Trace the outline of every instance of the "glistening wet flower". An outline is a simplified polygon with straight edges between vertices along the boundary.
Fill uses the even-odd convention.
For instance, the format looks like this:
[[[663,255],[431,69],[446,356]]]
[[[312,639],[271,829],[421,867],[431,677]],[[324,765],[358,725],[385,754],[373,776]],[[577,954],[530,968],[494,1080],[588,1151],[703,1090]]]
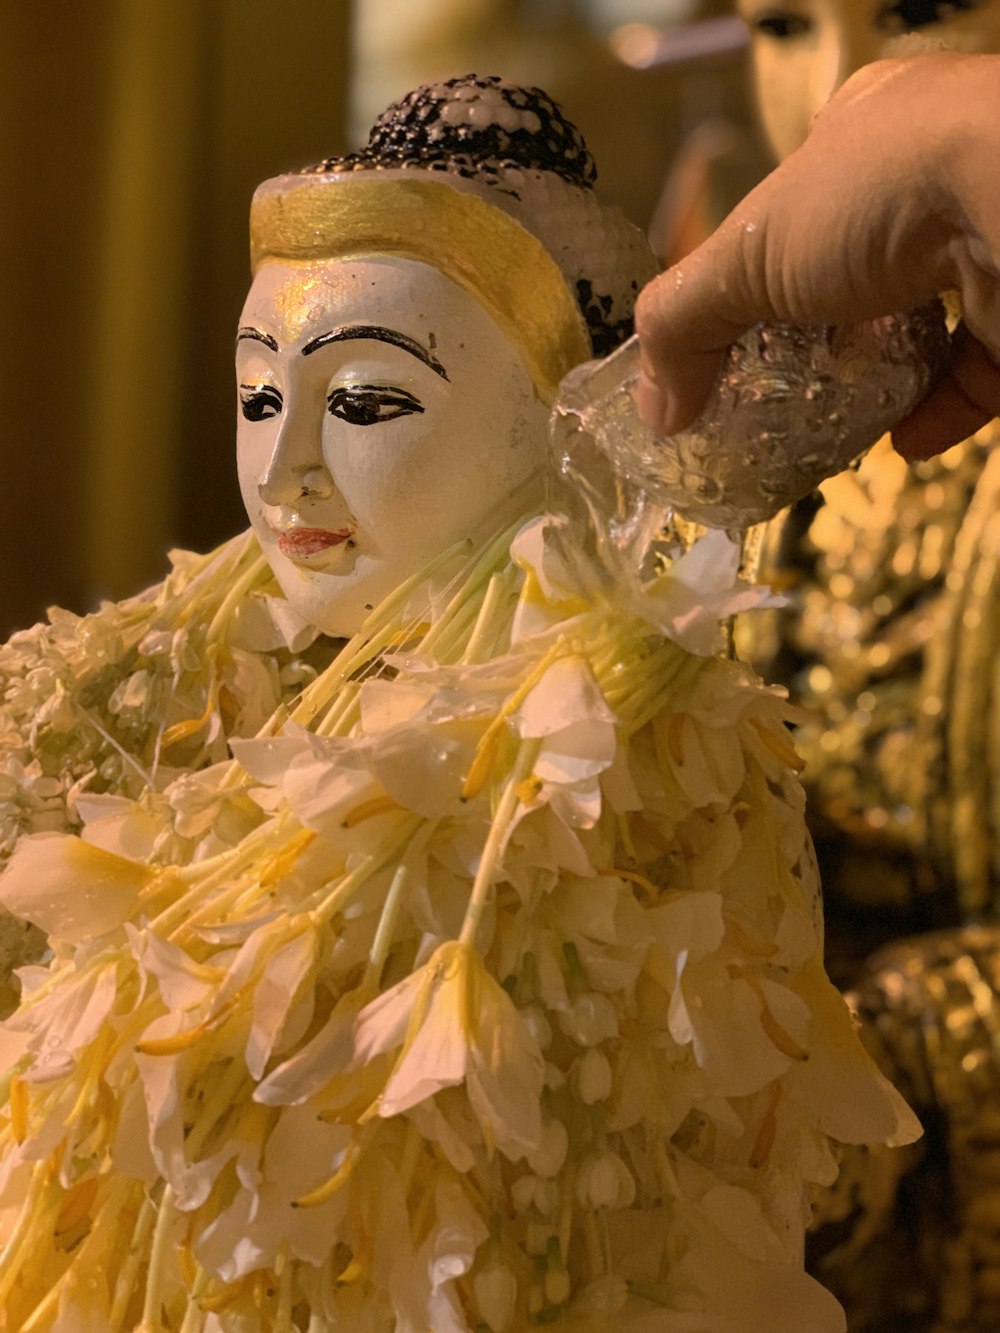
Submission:
[[[822,974],[817,889],[782,698],[737,663],[707,656],[721,617],[764,596],[739,584],[729,551],[713,538],[658,575],[623,612],[582,581],[560,545],[561,520],[541,519],[499,537],[440,592],[391,597],[329,663],[304,663],[306,630],[282,612],[248,539],[201,563],[185,559],[153,599],[54,625],[14,646],[2,736],[22,737],[24,710],[37,710],[38,761],[10,740],[0,792],[14,855],[0,882],[0,901],[49,932],[53,957],[26,971],[23,1002],[1,1038],[14,1063],[0,1083],[0,1303],[12,1328],[194,1333],[347,1329],[352,1333],[508,1333],[542,1324],[577,1333],[801,1327],[820,1333],[844,1329],[837,1304],[802,1272],[801,1237],[810,1188],[834,1174],[834,1139],[903,1142],[916,1132],[911,1116],[862,1051],[845,1008]],[[73,671],[75,635],[98,637],[109,671],[91,690]]]
[[[424,967],[369,1004],[358,1016],[354,1036],[356,1058],[369,1058],[387,1051],[400,1051],[378,1100],[378,1115],[394,1116],[435,1095],[441,1089],[463,1083],[485,1142],[515,1160],[538,1147],[541,1130],[540,1107],[544,1063],[540,1049],[507,993],[487,972],[483,959],[469,944],[450,942],[440,945]]]

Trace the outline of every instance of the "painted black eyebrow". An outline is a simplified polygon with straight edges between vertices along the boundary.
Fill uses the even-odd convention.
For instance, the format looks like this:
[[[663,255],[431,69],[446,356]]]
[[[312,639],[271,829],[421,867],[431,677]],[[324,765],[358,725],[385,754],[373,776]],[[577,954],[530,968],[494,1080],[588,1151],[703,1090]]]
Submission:
[[[303,347],[301,355],[309,355],[323,346],[337,342],[356,339],[373,339],[382,341],[398,347],[413,355],[447,382],[449,378],[442,364],[416,340],[400,332],[383,326],[365,325],[351,325],[334,329],[314,339]]]
[[[251,326],[243,326],[238,329],[237,342],[244,339],[250,339],[259,341],[275,352],[279,350],[276,340],[271,336]]]

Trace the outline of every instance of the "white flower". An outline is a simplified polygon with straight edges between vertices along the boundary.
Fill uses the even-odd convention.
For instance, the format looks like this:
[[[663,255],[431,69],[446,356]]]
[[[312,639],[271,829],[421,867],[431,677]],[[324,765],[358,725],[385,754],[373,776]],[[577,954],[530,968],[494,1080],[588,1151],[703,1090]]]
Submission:
[[[226,730],[232,734],[248,736],[256,734],[265,724],[274,712],[281,700],[282,688],[277,666],[273,660],[230,646],[222,673],[221,683],[231,705],[235,705],[235,715],[226,719]]]
[[[646,964],[670,996],[667,1022],[670,1034],[680,1047],[690,1045],[712,1095],[726,1097],[743,1096],[757,1091],[786,1072],[795,1057],[804,1058],[803,1044],[809,1021],[809,1009],[794,992],[766,978],[751,983],[724,945],[725,935],[721,896],[713,893],[681,894],[648,913],[658,937]]]
[[[74,1069],[77,1055],[96,1038],[112,1009],[117,995],[117,967],[110,964],[86,967],[78,972],[70,968],[59,986],[44,989],[50,978],[49,969],[40,967],[23,967],[19,974],[22,985],[22,1006],[3,1024],[5,1031],[29,1033],[28,1048],[34,1058],[25,1077],[34,1082],[45,1082],[64,1077]]]
[[[582,1208],[596,1212],[629,1208],[635,1200],[636,1186],[634,1178],[621,1157],[613,1152],[605,1150],[587,1154],[580,1163],[575,1180],[575,1189],[578,1202]]]
[[[622,879],[610,874],[584,878],[567,874],[561,877],[559,884],[548,896],[540,916],[548,921],[553,936],[561,949],[571,942],[587,983],[594,990],[607,993],[630,992],[634,986],[648,948],[654,936],[645,912],[636,901],[634,894]]]
[[[295,731],[278,737],[230,743],[235,756],[253,778],[279,790],[301,823],[334,841],[342,841],[355,813],[381,800],[387,813],[404,808],[431,819],[460,811],[462,783],[474,752],[471,741],[449,735],[445,727],[414,718],[367,736],[325,738]]]
[[[597,866],[608,863],[600,854],[601,847],[595,847],[593,835],[599,833],[600,825],[593,830],[578,830],[570,827],[552,808],[548,801],[540,805],[525,805],[522,800],[515,812],[503,853],[503,874],[521,893],[526,902],[533,902],[542,884],[550,887],[558,882],[561,873],[566,872],[582,878],[595,875]],[[526,781],[525,794],[530,800],[535,794],[530,776]],[[589,835],[586,842],[581,834]]]
[[[443,1333],[467,1333],[468,1327],[453,1283],[471,1269],[476,1251],[489,1234],[484,1221],[471,1205],[463,1189],[456,1183],[445,1182],[439,1185],[435,1193],[437,1226],[422,1248],[419,1257],[427,1266],[430,1289],[427,1311],[430,1327]],[[412,1333],[424,1333],[422,1323]]]
[[[378,1104],[381,1117],[397,1115],[447,1087],[463,1084],[488,1145],[497,1145],[507,1156],[515,1159],[538,1146],[541,1127],[539,1101],[543,1080],[544,1058],[508,995],[489,975],[480,956],[468,946],[455,941],[441,945],[425,966],[372,1002],[359,1014],[355,1035],[356,1058],[365,1061],[385,1051],[402,1048]]]
[[[298,1000],[306,988],[306,982],[312,978],[318,954],[318,938],[316,932],[308,930],[294,936],[278,948],[267,962],[253,992],[252,1023],[245,1054],[249,1073],[256,1079],[260,1079],[274,1048],[280,1043]],[[313,1009],[313,991],[309,987],[304,1006],[294,1016],[300,1033],[307,1025]]]
[[[85,941],[115,929],[136,913],[142,892],[157,874],[154,868],[99,849],[72,835],[38,834],[22,838],[0,878],[0,905],[37,925],[49,935],[68,942]]]
[[[591,1047],[613,1039],[618,1036],[618,1015],[615,1006],[606,996],[595,991],[583,991],[573,997],[567,1009],[559,1013],[559,1024],[563,1032],[580,1046]]]
[[[607,1099],[611,1093],[613,1077],[611,1066],[606,1055],[595,1047],[589,1047],[584,1053],[574,1068],[574,1084],[577,1094],[585,1105],[592,1105]]]
[[[472,1269],[476,1251],[489,1235],[488,1229],[457,1182],[441,1181],[434,1190],[435,1221],[422,1245],[405,1262],[402,1256],[391,1274],[391,1287],[397,1318],[394,1333],[426,1333],[430,1328],[436,1333],[471,1333],[453,1284]],[[400,1236],[400,1248],[405,1251],[405,1238]]]
[[[697,540],[688,551],[672,563],[643,600],[642,610],[664,634],[695,655],[710,656],[722,647],[721,625],[731,616],[756,608],[784,606],[785,601],[763,586],[750,585],[739,579],[740,548],[722,531],[713,529]]]
[[[678,1200],[673,1207],[673,1226],[687,1240],[683,1252],[669,1268],[666,1285],[672,1307],[701,1312],[702,1322],[689,1324],[693,1333],[773,1333],[780,1329],[807,1330],[811,1333],[847,1333],[844,1312],[834,1297],[796,1264],[755,1259],[746,1252],[739,1235],[729,1226],[724,1232],[713,1219],[723,1199],[711,1203],[707,1212],[696,1204]],[[747,1209],[743,1209],[744,1221],[749,1220]]]
[[[212,1054],[203,1044],[188,1044],[176,1054],[144,1054],[140,1048],[135,1058],[145,1100],[146,1118],[145,1134],[157,1171],[172,1187],[179,1208],[185,1211],[197,1208],[205,1201],[216,1179],[228,1161],[238,1157],[247,1164],[257,1162],[261,1145],[259,1139],[252,1134],[244,1138],[231,1134],[214,1153],[202,1159],[191,1160],[185,1147],[189,1127],[186,1123],[185,1106],[190,1087],[203,1076]],[[197,1024],[187,1015],[170,1013],[154,1021],[143,1033],[143,1044],[166,1043],[172,1039],[183,1039]],[[233,1048],[222,1045],[215,1048],[215,1054],[231,1059],[238,1054]]]
[[[259,822],[260,814],[241,791],[232,789],[222,784],[222,779],[229,772],[230,764],[226,762],[210,766],[197,772],[185,774],[165,788],[163,797],[173,814],[173,825],[181,838],[198,839],[209,833],[215,834],[217,842],[235,844]]]
[[[158,838],[163,833],[163,822],[148,805],[121,795],[84,793],[77,795],[74,802],[76,812],[83,823],[81,836],[84,841],[103,850],[131,860],[142,861],[151,857]]]
[[[525,583],[515,611],[511,632],[511,643],[518,644],[531,636],[543,634],[554,626],[587,609],[587,602],[581,597],[578,583],[561,550],[559,540],[550,538],[568,526],[568,520],[564,515],[546,514],[530,521],[515,536],[510,549],[511,558],[525,573]]]
[[[374,736],[411,721],[427,707],[439,691],[432,679],[419,677],[411,680],[405,678],[368,680],[363,683],[359,692],[362,731],[367,735]]]
[[[334,840],[341,833],[344,820],[352,809],[378,795],[379,790],[360,747],[350,740],[339,738],[326,739],[296,730],[291,734],[255,740],[234,740],[231,745],[234,756],[253,778],[269,787],[276,788],[303,825]]]
[[[577,655],[556,658],[510,720],[521,739],[537,739],[542,742],[521,802],[526,811],[546,802],[570,827],[592,827],[600,816],[601,804],[599,775],[613,763],[617,746],[615,717],[606,702],[588,661]]]
[[[527,1162],[533,1172],[544,1179],[551,1179],[561,1171],[569,1150],[569,1140],[566,1127],[561,1120],[549,1118],[542,1124],[537,1144],[527,1155]]]
[[[478,1165],[485,1167],[486,1158],[482,1148],[481,1135],[478,1124],[473,1117],[467,1102],[462,1099],[456,1089],[444,1089],[432,1098],[421,1102],[406,1111],[406,1117],[428,1141],[436,1143],[454,1169],[463,1175]]]
[[[672,716],[658,718],[654,726],[658,757],[662,771],[673,778],[682,799],[694,809],[708,807],[724,808],[735,798],[745,780],[746,766],[744,747],[731,710],[721,710],[707,722],[685,707]]]
[[[358,1011],[363,1001],[362,992],[355,991],[341,997],[324,1026],[304,1046],[269,1073],[258,1085],[254,1093],[255,1100],[269,1106],[298,1105],[314,1097],[322,1090],[328,1088],[334,1079],[346,1075],[351,1078],[356,1067],[354,1034]]]
[[[473,1289],[480,1316],[492,1333],[504,1333],[510,1327],[517,1301],[518,1289],[517,1280],[510,1268],[497,1257],[493,1257],[476,1271],[473,1281]]]
[[[918,1120],[901,1096],[878,1069],[859,1040],[854,1021],[844,999],[828,979],[817,956],[788,983],[810,1012],[809,1060],[793,1069],[789,1090],[791,1098],[803,1109],[809,1122],[834,1139],[845,1143],[882,1142],[893,1148],[913,1142],[923,1134]]]
[[[228,1283],[261,1268],[272,1267],[281,1253],[317,1265],[323,1262],[347,1202],[343,1192],[312,1208],[296,1208],[296,1201],[327,1180],[342,1162],[353,1136],[350,1126],[323,1123],[310,1108],[284,1109],[264,1148],[259,1176],[240,1189],[232,1203],[217,1215],[201,1233],[195,1246],[199,1261]]]
[[[573,1315],[583,1319],[609,1319],[618,1315],[625,1306],[628,1299],[628,1287],[624,1279],[611,1275],[606,1275],[585,1287],[574,1300],[571,1308]]]
[[[470,740],[451,735],[442,723],[434,724],[415,719],[404,726],[397,726],[376,736],[366,748],[370,770],[389,797],[403,807],[427,818],[459,813],[463,782],[472,761],[474,750]]]
[[[155,978],[165,1005],[175,1013],[187,1013],[189,1009],[195,1009],[209,1000],[225,974],[225,969],[195,962],[190,954],[144,925],[139,928],[126,924],[125,929],[132,952],[143,976]]]
[[[266,594],[255,594],[244,599],[237,610],[234,642],[239,648],[252,652],[270,652],[282,647],[293,653],[303,652],[320,635],[316,626],[307,621],[295,607],[284,598]]]

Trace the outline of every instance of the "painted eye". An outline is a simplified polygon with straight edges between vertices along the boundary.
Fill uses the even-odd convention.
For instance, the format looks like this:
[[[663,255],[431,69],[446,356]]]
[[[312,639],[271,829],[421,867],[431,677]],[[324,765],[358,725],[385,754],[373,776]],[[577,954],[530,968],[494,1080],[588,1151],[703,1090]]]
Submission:
[[[252,385],[242,384],[238,387],[242,415],[248,421],[257,422],[275,417],[281,412],[283,404],[281,392],[269,385],[260,384]]]
[[[884,5],[876,14],[876,25],[883,30],[892,33],[910,32],[947,21],[957,13],[970,11],[979,7],[980,0],[898,0],[898,3]]]
[[[368,385],[352,385],[336,388],[328,396],[328,409],[332,415],[352,425],[369,426],[392,420],[399,417],[424,411],[423,406],[416,397],[405,390],[395,387]]]
[[[780,41],[791,40],[805,35],[813,29],[811,20],[803,16],[787,11],[768,11],[753,19],[750,26],[755,33]]]

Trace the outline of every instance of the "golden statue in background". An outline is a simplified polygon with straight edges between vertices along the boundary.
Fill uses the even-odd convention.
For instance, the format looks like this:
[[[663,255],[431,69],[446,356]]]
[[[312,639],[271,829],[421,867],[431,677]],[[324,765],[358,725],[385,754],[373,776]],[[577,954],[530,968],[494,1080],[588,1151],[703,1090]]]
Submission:
[[[995,663],[1000,623],[1000,459],[990,450],[999,434],[996,422],[937,458],[909,467],[882,441],[857,468],[823,484],[821,504],[798,509],[768,530],[763,577],[791,585],[795,605],[753,647],[771,675],[783,675],[812,716],[796,736],[804,756],[826,895],[831,970],[850,986],[876,1056],[921,1115],[927,1133],[908,1161],[867,1156],[845,1175],[820,1219],[815,1265],[847,1305],[852,1333],[879,1330],[981,1330],[1000,1328],[1000,1069],[997,1061],[1000,936],[990,924],[1000,893],[1000,680]],[[875,11],[856,0],[812,0],[786,7],[739,0],[750,28],[758,105],[771,146],[781,158],[803,141],[814,113],[856,68],[873,60],[947,46],[969,51],[1000,51],[1000,2],[942,4],[907,0]],[[856,960],[883,944],[859,970]]]

